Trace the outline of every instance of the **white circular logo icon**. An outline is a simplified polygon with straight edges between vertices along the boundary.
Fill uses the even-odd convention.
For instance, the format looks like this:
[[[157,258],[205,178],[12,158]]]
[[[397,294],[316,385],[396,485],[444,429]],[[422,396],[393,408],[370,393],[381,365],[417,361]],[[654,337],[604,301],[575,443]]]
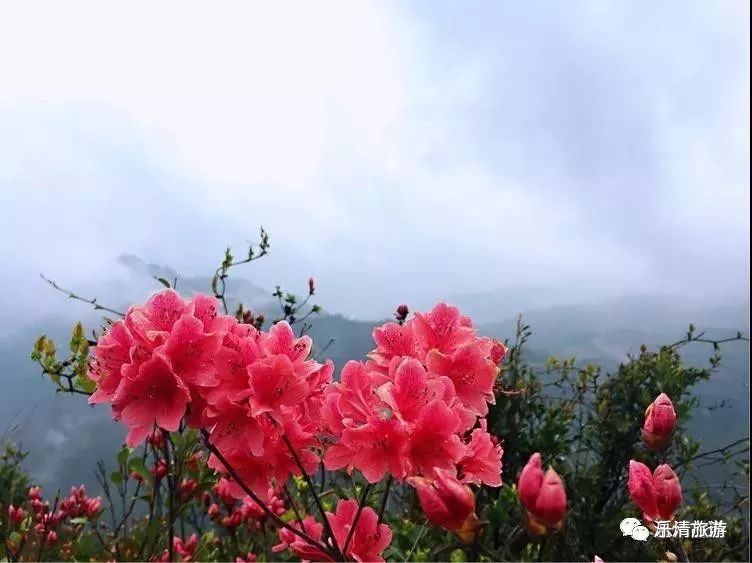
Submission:
[[[644,526],[641,523],[637,518],[624,518],[620,524],[620,529],[622,532],[623,536],[629,536],[638,541],[647,541],[650,534],[649,530]]]

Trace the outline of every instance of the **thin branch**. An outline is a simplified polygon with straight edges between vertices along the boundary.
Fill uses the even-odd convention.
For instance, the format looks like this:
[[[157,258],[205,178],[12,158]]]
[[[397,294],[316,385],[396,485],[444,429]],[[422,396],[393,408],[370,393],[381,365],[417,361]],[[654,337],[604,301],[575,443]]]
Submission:
[[[366,503],[368,495],[372,486],[369,482],[365,487],[363,491],[362,495],[359,501],[358,508],[356,513],[351,527],[345,542],[343,550],[343,553],[346,554],[356,529],[363,509]]]
[[[205,430],[201,430],[201,434],[205,445],[210,452],[215,455],[222,464],[226,471],[244,491],[247,494],[258,504],[270,519],[280,526],[288,530],[313,546],[330,555],[335,555],[330,548],[319,542],[314,539],[303,530],[299,530],[289,525],[273,512],[259,496],[245,484],[233,467],[228,463],[226,459],[216,446],[211,443],[209,433]]]
[[[316,492],[315,486],[310,476],[303,466],[301,461],[296,451],[285,434],[281,432],[281,437],[287,447],[309,488],[313,496],[316,505],[323,522],[324,528],[327,535],[330,539],[334,550],[339,559],[343,556],[338,544],[336,538],[332,529],[328,518],[318,495]]]
[[[390,490],[393,480],[393,476],[390,474],[387,480],[383,494],[379,511],[377,525],[382,523],[387,503]]]
[[[45,277],[42,273],[40,277],[47,283],[56,290],[68,296],[69,298],[83,302],[93,306],[94,310],[99,310],[106,311],[124,318],[125,313],[106,306],[101,305],[96,298],[87,298],[77,295],[72,292],[61,287],[54,281]]]

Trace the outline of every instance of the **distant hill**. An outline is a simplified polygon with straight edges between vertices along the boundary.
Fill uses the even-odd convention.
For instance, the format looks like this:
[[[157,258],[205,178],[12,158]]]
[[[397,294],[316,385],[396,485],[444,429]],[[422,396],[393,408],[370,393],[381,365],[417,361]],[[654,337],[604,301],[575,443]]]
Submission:
[[[110,459],[122,442],[124,433],[120,425],[111,423],[108,408],[101,406],[91,407],[79,396],[57,395],[50,381],[44,381],[29,355],[34,340],[43,332],[64,343],[74,322],[81,319],[89,329],[98,327],[102,317],[83,304],[71,302],[64,314],[38,319],[31,325],[11,325],[0,338],[0,378],[4,391],[0,396],[0,433],[17,424],[14,438],[31,451],[26,466],[34,477],[47,486],[66,488],[76,481],[95,486],[94,471],[97,458]],[[622,298],[599,303],[571,304],[536,308],[530,303],[523,307],[525,323],[532,325],[533,334],[528,351],[530,361],[541,364],[550,356],[577,356],[581,362],[592,361],[611,371],[644,343],[652,346],[678,340],[690,321],[718,336],[731,335],[738,329],[748,331],[747,305],[703,307],[661,297]],[[694,432],[709,448],[748,434],[749,410],[749,350],[743,342],[725,346],[723,364],[713,380],[698,388],[702,406],[693,425]],[[142,301],[161,287],[152,277],[178,278],[178,290],[188,295],[209,289],[210,277],[183,278],[171,269],[147,263],[135,256],[122,256],[117,261],[126,273],[96,292],[103,302],[125,309],[129,303]],[[382,322],[355,320],[336,314],[315,316],[309,335],[313,337],[317,353],[332,342],[321,357],[333,359],[338,372],[349,359],[361,359],[373,346],[371,334],[374,327]],[[271,319],[279,314],[270,292],[241,278],[229,278],[228,296],[233,307],[239,301]],[[516,319],[514,315],[491,322],[478,323],[479,332],[502,339],[514,337]],[[684,351],[689,362],[706,362],[710,350],[693,345]],[[471,312],[482,303],[482,294],[475,294],[476,303],[466,307],[460,295],[455,303],[475,318],[488,318],[491,314],[476,315]],[[709,406],[728,400],[726,407],[710,411]]]

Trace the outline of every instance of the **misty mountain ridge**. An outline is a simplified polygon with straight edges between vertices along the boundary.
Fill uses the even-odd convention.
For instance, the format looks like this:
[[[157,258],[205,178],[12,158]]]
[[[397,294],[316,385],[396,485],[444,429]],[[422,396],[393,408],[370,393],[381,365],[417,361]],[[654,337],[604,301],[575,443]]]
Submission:
[[[542,365],[549,356],[576,356],[579,362],[597,362],[606,372],[614,369],[642,344],[653,346],[673,342],[683,337],[690,322],[716,336],[732,336],[737,330],[748,331],[748,305],[700,305],[678,298],[670,300],[663,296],[637,296],[616,298],[597,303],[580,302],[550,303],[551,295],[543,288],[530,288],[519,302],[515,302],[516,289],[456,296],[449,302],[473,318],[480,334],[514,341],[518,312],[533,329],[526,356],[533,365]],[[31,451],[26,465],[37,480],[49,486],[65,488],[80,480],[94,487],[93,471],[98,458],[109,459],[123,442],[123,427],[111,422],[109,410],[102,406],[92,408],[80,397],[57,394],[51,382],[44,379],[29,357],[34,340],[43,333],[55,339],[63,349],[73,324],[80,319],[88,329],[99,329],[103,314],[84,303],[68,300],[61,294],[61,308],[25,324],[11,324],[0,337],[0,373],[6,392],[0,396],[0,434],[17,424],[13,437]],[[714,378],[696,388],[702,406],[697,415],[698,434],[710,446],[732,435],[745,435],[749,411],[748,392],[749,355],[746,343],[735,342],[723,348],[724,362]],[[67,287],[62,279],[57,282],[87,298],[96,296],[99,303],[124,311],[130,304],[142,302],[163,287],[153,277],[162,277],[172,282],[177,277],[177,290],[186,297],[210,290],[211,276],[182,277],[172,268],[151,264],[132,254],[117,258],[118,270],[110,273],[110,280],[81,287]],[[311,317],[312,326],[308,333],[314,340],[314,353],[334,361],[338,373],[348,360],[359,360],[373,348],[372,330],[386,320],[356,320],[340,314],[326,313]],[[271,292],[238,275],[227,279],[227,299],[232,311],[239,301],[257,313],[262,312],[270,319],[280,316],[279,306]],[[690,346],[685,354],[689,362],[706,363],[709,350]],[[729,398],[729,408],[710,412],[710,405]],[[506,316],[494,316],[501,306],[508,307]],[[549,302],[535,297],[545,293]],[[704,416],[714,417],[710,426]]]

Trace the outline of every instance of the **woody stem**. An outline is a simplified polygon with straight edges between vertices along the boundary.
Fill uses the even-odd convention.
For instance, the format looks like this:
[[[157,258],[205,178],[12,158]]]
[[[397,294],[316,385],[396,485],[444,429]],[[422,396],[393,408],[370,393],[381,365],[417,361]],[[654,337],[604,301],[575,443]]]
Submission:
[[[359,502],[358,508],[356,513],[351,527],[345,542],[344,549],[344,553],[347,553],[348,548],[353,537],[359,520],[363,509],[366,503],[367,498],[372,486],[369,482],[364,489]]]
[[[312,494],[319,513],[322,519],[326,535],[331,539],[332,546],[338,560],[344,560],[343,554],[339,547],[325,511],[316,490],[313,482],[308,473],[304,468],[300,459],[295,449],[290,442],[286,435],[282,432],[281,437],[291,454],[294,460],[309,488]]]
[[[280,518],[267,506],[265,502],[246,485],[232,466],[228,462],[221,452],[210,442],[209,433],[205,430],[201,430],[203,441],[209,451],[217,457],[224,467],[226,471],[248,496],[258,504],[269,518],[275,522],[279,526],[288,530],[323,552],[335,557],[339,555],[325,545],[314,539],[303,530],[299,530],[289,525]]]

